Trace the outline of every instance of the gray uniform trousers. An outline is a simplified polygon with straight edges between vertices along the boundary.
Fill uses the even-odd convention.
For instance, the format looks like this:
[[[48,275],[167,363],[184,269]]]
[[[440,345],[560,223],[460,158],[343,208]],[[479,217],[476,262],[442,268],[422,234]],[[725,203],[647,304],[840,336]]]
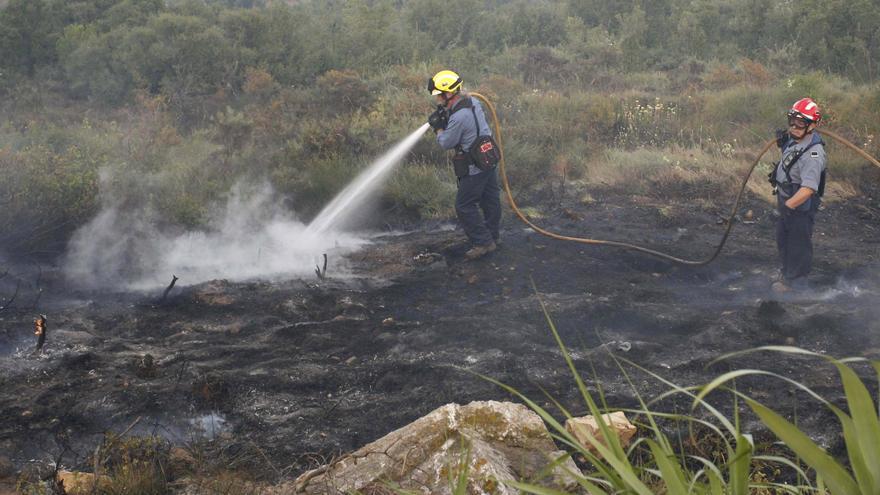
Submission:
[[[815,217],[820,203],[819,197],[814,195],[808,200],[809,206],[803,210],[799,209],[793,210],[784,205],[786,199],[781,194],[777,196],[780,216],[777,221],[776,232],[777,245],[780,259],[782,263],[782,276],[788,282],[807,276],[811,270],[813,253],[812,236]]]
[[[487,245],[499,238],[499,229],[501,216],[500,193],[497,166],[490,170],[472,175],[467,175],[459,178],[455,206],[457,217],[470,241],[475,245]]]

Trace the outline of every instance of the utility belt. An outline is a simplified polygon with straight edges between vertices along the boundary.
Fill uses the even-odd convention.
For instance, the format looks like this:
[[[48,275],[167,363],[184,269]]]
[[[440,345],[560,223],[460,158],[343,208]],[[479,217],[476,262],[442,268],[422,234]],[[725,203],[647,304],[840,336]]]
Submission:
[[[795,195],[801,187],[801,184],[787,182],[785,183],[779,183],[777,187],[778,191],[777,201],[780,212],[784,214],[791,211],[785,204],[788,199]],[[817,212],[821,203],[821,196],[817,191],[793,210],[794,211],[803,213],[814,214]]]
[[[774,188],[774,195],[778,194],[784,198],[789,198],[793,196],[800,189],[801,185],[799,184],[787,182],[781,183],[777,182]]]
[[[469,175],[470,171],[470,165],[473,164],[473,160],[469,153],[463,152],[456,152],[452,159],[453,169],[456,177],[460,179],[461,178]]]
[[[473,165],[481,171],[487,171],[493,169],[496,163],[476,159],[474,155],[479,154],[475,152],[471,152],[457,151],[452,159],[452,163],[455,174],[457,178],[461,178],[470,174],[470,166]],[[477,146],[478,142],[475,142],[472,148]]]
[[[785,182],[778,182],[775,177],[771,177],[770,182],[773,186],[773,196],[778,194],[786,198],[792,197],[801,187],[800,184],[791,182],[788,180]],[[819,197],[825,196],[824,195],[826,184],[826,171],[823,170],[820,177],[818,188],[813,195]]]

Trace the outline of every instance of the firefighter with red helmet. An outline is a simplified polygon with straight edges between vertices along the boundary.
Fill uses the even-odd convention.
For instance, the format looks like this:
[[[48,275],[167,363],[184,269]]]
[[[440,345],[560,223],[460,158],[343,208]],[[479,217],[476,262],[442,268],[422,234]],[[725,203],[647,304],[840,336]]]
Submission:
[[[795,102],[787,114],[788,120],[788,131],[777,130],[777,142],[781,151],[781,158],[770,176],[777,199],[779,214],[776,230],[777,247],[782,266],[779,280],[773,283],[772,289],[777,292],[786,292],[795,287],[803,286],[811,270],[813,253],[812,236],[814,223],[824,190],[826,175],[826,155],[823,142],[819,134],[814,132],[821,120],[821,113],[818,104],[810,98],[804,98]]]

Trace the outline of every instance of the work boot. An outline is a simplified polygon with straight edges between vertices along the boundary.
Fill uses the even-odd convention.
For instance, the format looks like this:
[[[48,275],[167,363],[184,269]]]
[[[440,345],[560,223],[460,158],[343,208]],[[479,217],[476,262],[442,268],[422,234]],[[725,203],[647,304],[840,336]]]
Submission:
[[[496,244],[493,242],[488,243],[490,244],[474,246],[464,254],[465,258],[469,260],[473,260],[481,257],[496,250]]]

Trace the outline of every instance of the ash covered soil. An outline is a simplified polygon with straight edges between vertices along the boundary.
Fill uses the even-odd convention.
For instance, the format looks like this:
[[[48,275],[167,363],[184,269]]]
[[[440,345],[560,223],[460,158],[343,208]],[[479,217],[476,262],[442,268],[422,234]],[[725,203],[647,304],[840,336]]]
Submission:
[[[816,223],[813,289],[792,295],[774,296],[768,288],[776,267],[772,207],[757,198],[749,198],[741,211],[754,210],[753,223],[739,223],[719,260],[705,268],[682,267],[621,250],[554,241],[529,231],[507,212],[501,249],[476,262],[463,261],[463,233],[446,229],[383,236],[348,258],[353,276],[336,277],[332,253],[327,278],[276,282],[215,282],[174,289],[164,304],[156,304],[157,295],[73,291],[46,274],[39,311],[11,308],[0,314],[0,452],[17,467],[58,458],[71,467],[86,460],[105,431],[130,430],[131,434],[159,434],[180,445],[202,440],[222,446],[224,452],[263,451],[272,461],[252,456],[248,468],[271,475],[294,475],[341,452],[353,450],[447,403],[512,397],[476,374],[492,376],[544,404],[544,389],[575,414],[585,410],[540,306],[542,300],[583,374],[591,376],[593,367],[610,406],[636,407],[635,395],[608,351],[633,361],[682,386],[703,384],[734,366],[765,368],[798,379],[839,404],[843,399],[835,369],[811,358],[761,354],[708,366],[724,353],[770,344],[793,345],[832,356],[880,358],[880,192],[876,191],[825,206]],[[730,208],[698,207],[683,194],[676,200],[593,192],[594,201],[584,205],[573,197],[546,209],[538,223],[564,233],[636,242],[695,259],[707,256],[723,231],[719,218]],[[737,387],[789,415],[797,405],[799,422],[834,451],[840,444],[832,415],[776,379],[745,379]],[[48,342],[44,354],[33,357],[33,317],[40,311],[49,317]],[[668,388],[642,372],[627,368],[638,392],[648,399]],[[730,396],[715,396],[716,404],[730,404]]]

